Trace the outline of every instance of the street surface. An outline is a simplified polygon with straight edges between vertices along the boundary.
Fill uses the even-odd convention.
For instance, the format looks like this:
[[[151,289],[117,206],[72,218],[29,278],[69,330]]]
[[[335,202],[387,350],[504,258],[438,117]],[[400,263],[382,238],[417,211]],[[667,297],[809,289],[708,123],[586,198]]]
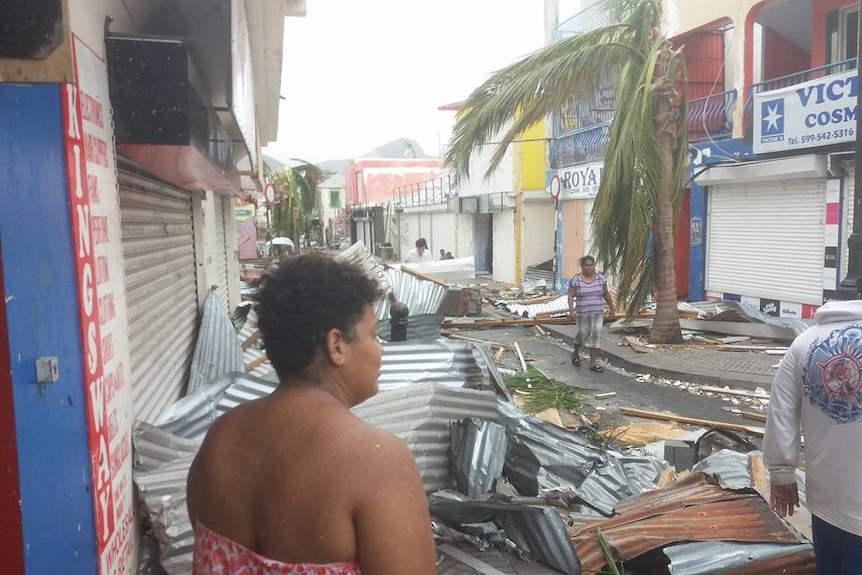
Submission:
[[[572,385],[592,389],[595,393],[616,392],[616,396],[608,399],[592,400],[592,404],[599,409],[614,410],[622,406],[648,410],[673,413],[681,416],[762,427],[762,423],[744,419],[729,410],[733,408],[754,411],[750,405],[743,403],[735,404],[729,396],[708,396],[691,393],[685,384],[675,388],[671,382],[659,383],[638,380],[643,379],[643,374],[632,373],[603,362],[604,373],[596,373],[588,370],[586,353],[582,351],[582,365],[576,368],[570,363],[571,347],[557,338],[541,335],[532,327],[491,328],[453,331],[453,333],[483,340],[511,344],[517,341],[528,364],[532,364],[550,377]],[[520,371],[520,364],[516,354],[506,351],[500,359],[498,366]]]

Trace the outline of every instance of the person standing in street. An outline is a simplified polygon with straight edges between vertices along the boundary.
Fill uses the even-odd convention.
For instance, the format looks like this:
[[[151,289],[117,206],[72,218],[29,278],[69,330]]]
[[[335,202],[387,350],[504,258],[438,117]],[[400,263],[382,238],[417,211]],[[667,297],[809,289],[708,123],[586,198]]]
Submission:
[[[603,324],[604,304],[607,303],[610,315],[615,315],[615,310],[605,276],[595,271],[595,259],[589,255],[584,255],[579,262],[582,271],[570,280],[568,290],[568,306],[570,319],[576,315],[578,328],[571,360],[574,366],[580,366],[580,347],[587,347],[589,351],[589,369],[596,372],[603,372],[603,368],[598,362],[600,351],[600,337]]]
[[[770,473],[771,505],[780,516],[792,515],[799,502],[795,472],[799,463],[801,436],[805,438],[806,505],[812,515],[812,531],[817,575],[862,575],[862,423],[862,300],[826,303],[814,315],[815,324],[796,338],[781,361],[772,385],[764,441],[764,461]]]
[[[429,262],[433,261],[433,256],[428,249],[427,241],[423,238],[420,238],[415,241],[415,245],[414,249],[409,250],[405,259],[405,263],[412,263]]]

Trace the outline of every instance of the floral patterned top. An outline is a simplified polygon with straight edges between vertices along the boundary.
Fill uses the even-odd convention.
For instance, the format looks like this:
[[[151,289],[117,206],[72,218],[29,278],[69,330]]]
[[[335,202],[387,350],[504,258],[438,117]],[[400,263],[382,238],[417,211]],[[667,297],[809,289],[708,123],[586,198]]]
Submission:
[[[195,525],[195,540],[193,570],[193,575],[356,575],[362,575],[357,563],[307,564],[288,564],[265,557],[225,537],[214,532],[198,521]]]

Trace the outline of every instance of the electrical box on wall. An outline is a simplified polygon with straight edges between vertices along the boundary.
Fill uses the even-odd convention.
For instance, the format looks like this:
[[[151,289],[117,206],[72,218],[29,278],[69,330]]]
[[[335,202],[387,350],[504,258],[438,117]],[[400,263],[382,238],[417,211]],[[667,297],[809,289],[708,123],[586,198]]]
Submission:
[[[36,358],[36,379],[37,383],[56,383],[59,379],[58,358],[53,356],[48,356],[44,357]]]

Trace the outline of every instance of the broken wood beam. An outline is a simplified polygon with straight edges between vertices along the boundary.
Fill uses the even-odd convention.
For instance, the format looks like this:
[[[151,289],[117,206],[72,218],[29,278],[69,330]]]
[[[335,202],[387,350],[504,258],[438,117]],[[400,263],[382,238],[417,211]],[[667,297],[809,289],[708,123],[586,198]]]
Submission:
[[[762,422],[766,422],[767,418],[766,414],[756,412],[746,411],[742,410],[741,413],[742,417],[752,420]]]
[[[624,414],[638,417],[696,425],[744,432],[762,436],[764,433],[764,428],[739,424],[727,423],[658,412],[656,412],[627,407],[620,407],[619,411]]]
[[[741,390],[729,389],[712,386],[708,386],[704,385],[699,388],[702,392],[714,393],[747,397],[757,399],[769,399],[769,393],[758,393]]]
[[[442,333],[441,335],[447,338],[468,341],[472,342],[477,343],[487,344],[493,347],[500,347],[506,349],[512,349],[512,347],[508,344],[466,336],[458,334],[448,333]]]
[[[245,366],[245,372],[249,373],[267,361],[268,357],[266,353],[263,353],[262,355],[256,358],[250,362]]]
[[[250,347],[258,340],[259,340],[262,334],[259,329],[253,332],[246,340],[242,342],[241,347],[242,350],[245,351]]]
[[[636,352],[641,353],[649,353],[647,347],[637,338],[633,336],[624,336],[623,340],[630,348]]]
[[[514,350],[519,360],[521,367],[523,371],[527,371],[527,366],[519,345],[517,341],[513,342]]]

